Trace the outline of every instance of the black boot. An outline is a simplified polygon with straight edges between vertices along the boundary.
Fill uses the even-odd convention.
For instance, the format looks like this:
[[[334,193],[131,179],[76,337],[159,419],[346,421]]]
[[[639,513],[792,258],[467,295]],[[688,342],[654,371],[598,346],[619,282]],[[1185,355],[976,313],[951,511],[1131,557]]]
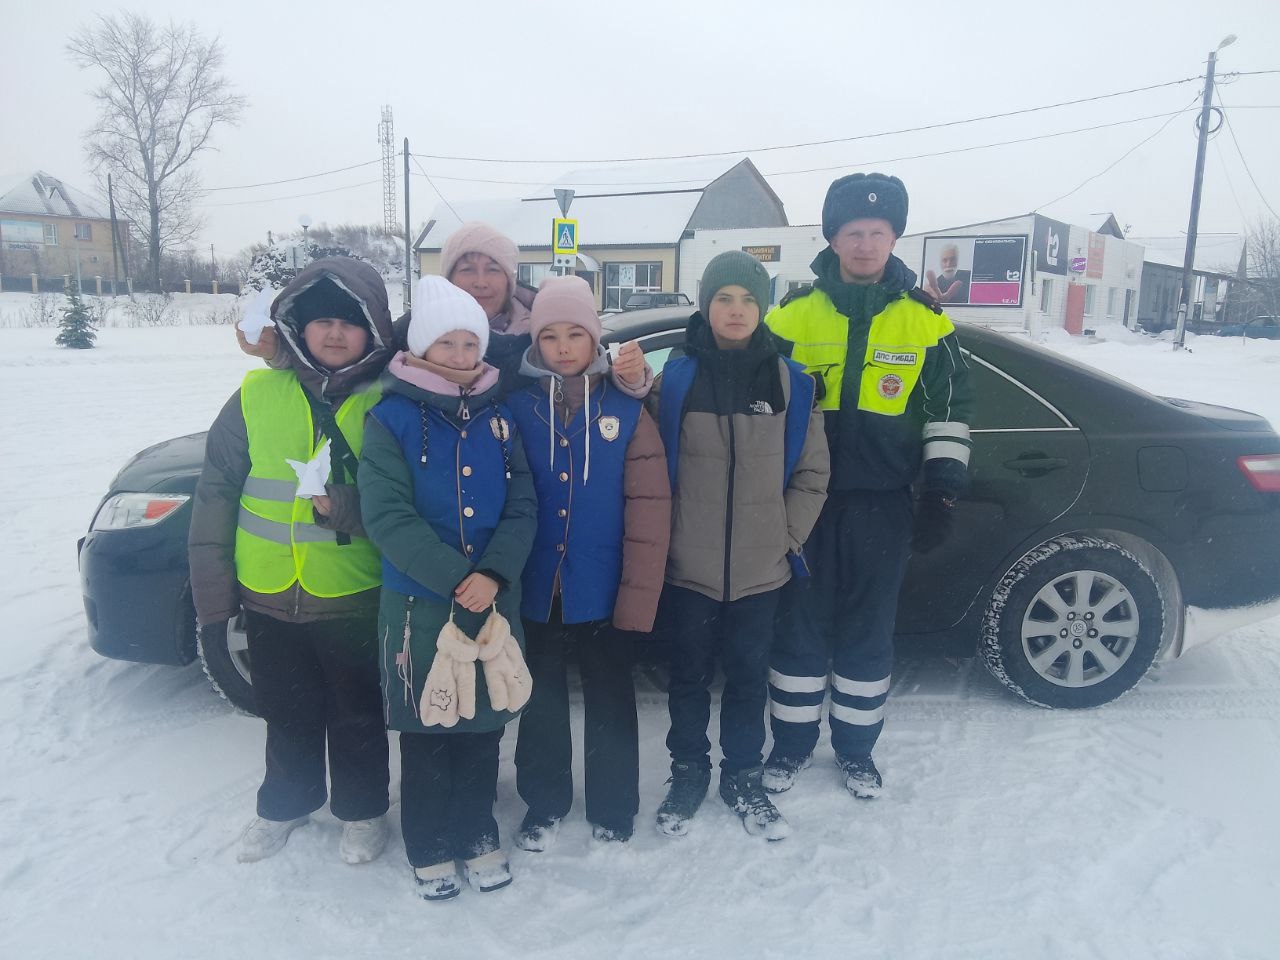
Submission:
[[[747,832],[753,836],[759,836],[770,841],[781,840],[790,835],[791,829],[789,824],[770,800],[762,784],[762,767],[756,766],[732,773],[722,770],[719,788],[721,799],[739,815]]]
[[[688,831],[688,822],[695,814],[702,803],[709,788],[711,774],[709,765],[686,761],[673,761],[671,765],[672,777],[667,781],[670,785],[667,795],[657,811],[656,824],[658,831],[667,836],[677,837],[686,835]]]
[[[845,784],[850,793],[858,799],[872,799],[880,796],[883,788],[882,778],[871,757],[852,758],[838,757],[837,761],[840,768],[845,775]]]

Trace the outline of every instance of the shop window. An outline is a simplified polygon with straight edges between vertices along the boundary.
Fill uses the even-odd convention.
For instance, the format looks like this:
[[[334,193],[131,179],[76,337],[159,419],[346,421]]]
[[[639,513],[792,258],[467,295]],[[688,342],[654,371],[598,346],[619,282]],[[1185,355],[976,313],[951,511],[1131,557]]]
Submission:
[[[1110,288],[1107,293],[1107,308],[1106,315],[1109,317],[1115,317],[1117,314],[1118,298],[1118,290],[1115,288]]]
[[[517,278],[518,282],[532,287],[537,288],[545,277],[553,274],[553,266],[548,263],[521,263],[518,265]]]
[[[1092,317],[1095,313],[1096,303],[1096,288],[1092,285],[1086,285],[1084,297],[1084,315]]]
[[[604,309],[621,309],[630,295],[637,292],[661,292],[661,262],[642,262],[638,263],[604,263]]]

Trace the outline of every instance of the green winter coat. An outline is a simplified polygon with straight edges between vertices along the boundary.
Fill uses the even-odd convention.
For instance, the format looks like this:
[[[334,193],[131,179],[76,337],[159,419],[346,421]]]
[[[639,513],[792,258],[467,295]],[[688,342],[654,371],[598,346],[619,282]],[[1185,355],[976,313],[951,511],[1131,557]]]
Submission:
[[[524,640],[520,617],[522,570],[533,542],[537,519],[536,496],[521,441],[513,435],[510,445],[510,474],[502,516],[482,556],[473,562],[443,541],[415,509],[411,468],[395,437],[371,415],[367,420],[358,481],[365,528],[388,562],[445,596],[473,569],[495,574],[503,584],[496,597],[497,610],[506,617],[523,651]],[[379,646],[385,721],[389,729],[419,733],[482,732],[500,729],[517,714],[491,708],[481,665],[476,663],[476,717],[461,720],[453,727],[423,726],[417,709],[427,676],[436,654],[436,639],[452,612],[458,627],[474,640],[487,616],[430,596],[415,597],[411,606],[407,595],[383,586],[379,616]],[[383,379],[384,392],[403,394],[415,402],[426,400],[453,421],[459,399],[439,396],[388,375]],[[410,654],[398,664],[408,626]],[[473,398],[473,411],[488,401],[488,393]],[[442,496],[456,497],[456,491],[440,490]]]

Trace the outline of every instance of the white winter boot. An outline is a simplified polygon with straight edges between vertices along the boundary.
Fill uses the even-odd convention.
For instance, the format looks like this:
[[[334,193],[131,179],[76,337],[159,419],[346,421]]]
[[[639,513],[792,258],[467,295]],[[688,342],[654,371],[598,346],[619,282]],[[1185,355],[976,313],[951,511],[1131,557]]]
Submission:
[[[383,852],[388,836],[388,829],[384,815],[371,819],[344,822],[339,851],[341,859],[348,864],[359,864],[373,861]]]
[[[463,861],[468,882],[478,892],[490,892],[509,885],[512,880],[509,864],[501,850],[494,850],[477,857]]]
[[[292,820],[284,821],[275,821],[257,817],[249,823],[241,835],[237,857],[238,861],[242,863],[256,862],[273,856],[283,847],[293,830],[309,822],[309,815]]]
[[[454,861],[450,860],[431,866],[414,869],[415,893],[424,900],[437,901],[452,899],[460,894],[461,882]]]

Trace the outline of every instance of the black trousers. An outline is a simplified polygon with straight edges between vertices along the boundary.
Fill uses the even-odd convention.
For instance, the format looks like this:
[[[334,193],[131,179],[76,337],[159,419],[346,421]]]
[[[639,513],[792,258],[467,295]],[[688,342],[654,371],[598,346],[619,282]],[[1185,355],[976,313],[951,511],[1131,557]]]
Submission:
[[[256,800],[259,817],[283,822],[318,810],[326,801],[326,741],[333,815],[345,821],[372,819],[388,810],[388,744],[382,708],[376,638],[376,612],[360,617],[291,624],[251,610],[245,614],[252,683],[258,710],[267,723],[266,772]]]
[[[472,733],[400,733],[400,746],[402,769],[401,800],[401,822],[407,857],[413,867],[424,867],[455,859],[471,859],[499,848],[499,830],[493,815],[499,762],[499,746],[504,730]]]
[[[663,591],[664,619],[672,643],[669,689],[670,730],[666,742],[673,760],[710,765],[710,743],[707,733],[710,716],[710,691],[718,653],[725,678],[720,715],[721,769],[730,773],[760,765],[765,737],[765,716],[769,655],[779,594],[778,589],[728,602],[713,600],[697,592],[667,584]]]
[[[805,549],[814,576],[789,582],[782,590],[770,675],[770,712],[775,754],[792,757],[808,756],[817,743],[823,701],[830,687],[829,721],[833,748],[838,757],[853,759],[870,756],[882,728],[894,655],[894,631],[899,593],[909,558],[912,517],[911,493],[905,488],[891,491],[844,491],[831,493]]]
[[[584,761],[586,816],[591,823],[629,831],[638,810],[638,722],[632,669],[634,656],[632,639],[605,620],[563,625],[558,600],[548,624],[525,620],[526,657],[533,683],[532,697],[521,717],[515,757],[518,792],[535,816],[560,818],[569,812],[573,798],[572,749],[566,655],[568,645],[576,647],[584,700]]]

